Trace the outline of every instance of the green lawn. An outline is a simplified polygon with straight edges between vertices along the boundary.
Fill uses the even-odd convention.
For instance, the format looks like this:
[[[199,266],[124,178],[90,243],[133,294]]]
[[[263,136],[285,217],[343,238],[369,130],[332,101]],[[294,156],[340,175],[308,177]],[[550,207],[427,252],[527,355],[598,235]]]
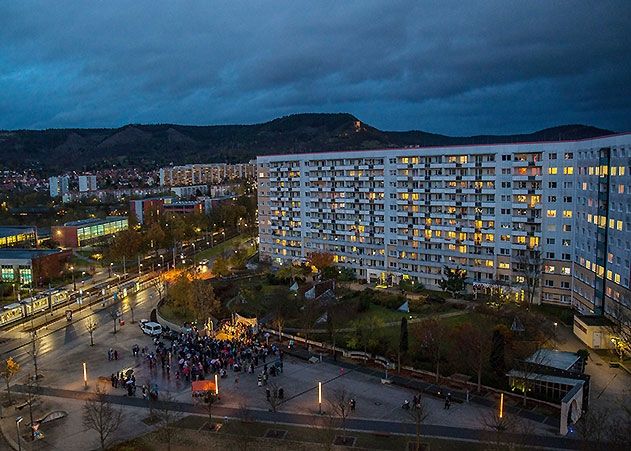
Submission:
[[[236,248],[248,241],[252,239],[243,235],[238,235],[214,247],[207,249],[196,254],[196,260],[199,261],[203,259],[209,259],[223,254],[227,250]],[[251,247],[255,249],[252,245]],[[254,251],[252,255],[256,252]]]

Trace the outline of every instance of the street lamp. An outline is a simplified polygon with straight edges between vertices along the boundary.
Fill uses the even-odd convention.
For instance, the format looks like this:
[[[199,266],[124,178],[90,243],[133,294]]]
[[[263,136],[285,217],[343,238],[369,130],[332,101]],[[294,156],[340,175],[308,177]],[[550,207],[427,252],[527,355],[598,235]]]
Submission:
[[[503,417],[504,396],[504,395],[502,392],[500,395],[500,401],[499,414],[499,418],[502,419]]]
[[[195,243],[192,243],[193,251],[193,269],[195,266],[195,256],[196,248]]]
[[[74,266],[71,266],[70,268],[72,276],[73,287],[73,291],[77,292],[76,291],[76,284],[74,272]]]
[[[17,440],[18,442],[18,451],[21,451],[21,447],[20,430],[19,426],[23,419],[23,417],[22,416],[18,416],[16,419]]]
[[[215,394],[217,397],[219,393],[218,386],[218,375],[216,374],[214,375],[215,385]]]
[[[322,414],[322,382],[318,382],[318,398],[319,410],[319,414]]]
[[[88,388],[87,371],[87,363],[85,362],[83,362],[83,372],[84,386],[86,390]]]
[[[111,262],[108,269],[109,270],[108,273],[109,273],[108,275],[111,279],[112,273],[113,262]]]

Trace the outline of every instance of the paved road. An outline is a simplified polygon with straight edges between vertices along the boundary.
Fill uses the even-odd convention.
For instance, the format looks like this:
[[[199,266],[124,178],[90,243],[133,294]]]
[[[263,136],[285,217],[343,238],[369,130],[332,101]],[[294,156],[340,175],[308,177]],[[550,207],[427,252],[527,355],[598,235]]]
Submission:
[[[349,418],[346,422],[346,429],[365,432],[392,434],[415,434],[415,425],[411,423],[358,418]],[[287,424],[312,427],[316,424],[318,416],[285,412],[272,412],[263,410],[247,409],[247,416],[254,421]],[[561,437],[540,436],[517,434],[507,434],[502,438],[511,442],[553,449],[578,449],[582,443],[575,440]],[[484,441],[489,439],[489,432],[471,429],[436,425],[422,425],[423,436],[463,440]],[[76,391],[45,387],[37,387],[37,393],[44,396],[83,400],[89,399],[93,394],[83,391]],[[206,414],[204,407],[182,402],[159,402],[154,404],[154,408],[159,409],[164,405],[168,404],[170,409],[193,414]],[[148,402],[142,398],[113,395],[105,395],[108,402],[125,406],[148,408]],[[218,404],[212,408],[214,417],[243,418],[244,409],[224,407]],[[27,387],[17,384],[13,389],[17,392],[25,392]]]

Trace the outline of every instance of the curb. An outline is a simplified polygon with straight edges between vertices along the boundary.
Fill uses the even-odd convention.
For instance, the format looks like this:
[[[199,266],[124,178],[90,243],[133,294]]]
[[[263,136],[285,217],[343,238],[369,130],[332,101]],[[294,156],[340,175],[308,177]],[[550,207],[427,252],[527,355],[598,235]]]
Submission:
[[[9,445],[12,449],[17,451],[19,448],[18,444],[13,438],[11,433],[7,432],[5,424],[5,419],[8,417],[12,417],[15,413],[15,409],[12,405],[9,409],[5,409],[0,407],[1,416],[0,417],[0,431],[4,439]],[[6,411],[10,409],[13,415],[8,415]],[[25,443],[23,449],[26,449],[26,445]]]

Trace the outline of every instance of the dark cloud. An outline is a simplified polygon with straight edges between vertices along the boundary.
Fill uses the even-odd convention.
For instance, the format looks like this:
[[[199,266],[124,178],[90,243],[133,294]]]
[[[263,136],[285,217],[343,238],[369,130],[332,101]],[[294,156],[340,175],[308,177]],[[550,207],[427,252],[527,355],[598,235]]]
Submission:
[[[629,0],[590,2],[424,1],[273,1],[229,2],[148,0],[95,2],[61,1],[1,2],[0,7],[0,128],[91,126],[116,126],[131,122],[171,122],[193,124],[259,122],[284,114],[308,111],[348,111],[376,126],[388,129],[419,129],[454,134],[523,132],[561,123],[580,122],[618,130],[631,130],[631,35],[628,31],[631,11]]]

